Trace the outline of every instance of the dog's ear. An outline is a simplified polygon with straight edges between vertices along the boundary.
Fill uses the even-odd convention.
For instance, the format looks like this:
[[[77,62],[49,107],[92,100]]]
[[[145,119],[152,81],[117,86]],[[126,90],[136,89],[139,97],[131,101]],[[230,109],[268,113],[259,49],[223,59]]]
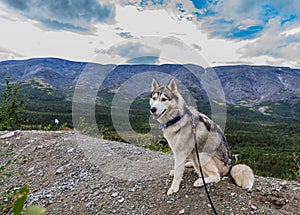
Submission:
[[[156,79],[154,78],[153,77],[152,84],[152,91],[154,91],[158,88],[160,87],[160,86]]]
[[[177,85],[174,79],[172,79],[174,78],[170,79],[169,84],[168,82],[167,88],[171,90],[172,93],[173,91],[173,93],[177,91]]]

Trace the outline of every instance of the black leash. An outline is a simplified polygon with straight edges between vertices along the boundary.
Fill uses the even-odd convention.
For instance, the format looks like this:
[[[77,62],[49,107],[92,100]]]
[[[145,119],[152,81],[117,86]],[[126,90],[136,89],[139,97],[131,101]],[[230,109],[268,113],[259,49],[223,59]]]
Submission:
[[[198,149],[197,145],[196,132],[196,126],[194,116],[190,111],[189,109],[188,112],[190,112],[192,119],[192,129],[194,140],[196,153],[198,162],[201,175],[205,190],[207,196],[210,203],[211,207],[213,210],[215,215],[217,215],[217,213],[213,203],[210,197],[205,181],[203,172],[200,161]]]

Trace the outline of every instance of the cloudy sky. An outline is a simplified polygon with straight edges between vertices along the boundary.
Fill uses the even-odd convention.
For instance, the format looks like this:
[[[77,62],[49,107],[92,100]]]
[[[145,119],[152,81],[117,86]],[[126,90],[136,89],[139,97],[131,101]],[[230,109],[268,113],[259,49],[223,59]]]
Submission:
[[[248,64],[258,64],[281,65],[300,68],[300,12],[299,1],[295,0],[199,0],[60,0],[0,0],[0,60],[33,58],[34,57],[56,57],[79,61],[91,61],[101,63],[155,63],[159,64],[169,62],[204,64],[198,60],[201,55],[209,65]]]

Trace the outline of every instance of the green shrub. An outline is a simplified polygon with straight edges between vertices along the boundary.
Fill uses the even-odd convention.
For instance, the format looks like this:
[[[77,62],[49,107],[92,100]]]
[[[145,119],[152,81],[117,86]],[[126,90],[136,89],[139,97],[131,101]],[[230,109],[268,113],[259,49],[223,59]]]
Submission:
[[[5,182],[10,179],[15,172],[9,167],[13,164],[18,164],[18,160],[21,158],[16,158],[10,159],[15,153],[4,153],[0,152],[0,157],[6,157],[9,159],[2,165],[0,165],[0,188],[3,188],[4,191],[0,193],[0,214],[4,214],[8,213],[12,210],[13,215],[18,215],[22,214],[29,215],[43,215],[46,209],[41,206],[36,205],[30,206],[24,209],[24,205],[26,201],[27,197],[29,193],[29,187],[27,184],[21,187],[18,191],[15,186],[5,186]],[[27,159],[23,157],[21,160]]]
[[[147,145],[144,147],[154,151],[157,151],[169,153],[171,152],[171,149],[170,149],[166,140],[163,136],[160,136],[158,140],[156,140],[158,141],[152,144]]]
[[[28,207],[24,209],[24,207],[27,197],[29,193],[29,186],[30,185],[26,184],[18,190],[16,197],[16,199],[12,209],[13,215],[19,215],[23,214],[28,215],[42,215],[44,214],[46,210],[44,207],[37,205],[33,205]]]
[[[10,79],[9,75],[6,79],[6,88],[2,96],[2,101],[0,105],[0,130],[14,130],[20,127],[22,121],[22,117],[21,117],[25,103],[25,99],[19,99],[19,85],[17,84],[12,84],[10,83]]]
[[[10,159],[12,155],[15,155],[12,153],[4,153],[0,152],[0,157],[7,157],[8,159],[5,163],[0,165],[0,186],[1,190],[3,190],[0,194],[0,214],[2,214],[9,211],[12,207],[16,192],[15,186],[8,186],[10,187],[5,186],[5,182],[10,179],[13,173],[13,170],[11,169],[10,168],[11,165],[17,161],[14,159]]]

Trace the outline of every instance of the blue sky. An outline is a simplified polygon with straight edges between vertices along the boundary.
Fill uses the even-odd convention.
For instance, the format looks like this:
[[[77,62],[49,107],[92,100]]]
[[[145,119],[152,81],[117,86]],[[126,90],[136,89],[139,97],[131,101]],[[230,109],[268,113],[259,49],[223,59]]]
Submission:
[[[0,22],[1,26],[0,55],[0,60],[50,56],[82,61],[103,61],[100,63],[165,63],[164,58],[168,57],[171,50],[182,49],[181,43],[192,48],[205,58],[210,65],[245,64],[257,64],[280,65],[295,67],[300,67],[300,17],[299,1],[293,0],[280,1],[276,0],[190,0],[113,0],[51,0],[47,1],[37,0],[0,0]],[[169,41],[168,46],[162,46],[158,44],[146,44],[144,37],[160,37],[164,42]],[[192,57],[188,59],[178,56],[175,62],[200,64]]]

